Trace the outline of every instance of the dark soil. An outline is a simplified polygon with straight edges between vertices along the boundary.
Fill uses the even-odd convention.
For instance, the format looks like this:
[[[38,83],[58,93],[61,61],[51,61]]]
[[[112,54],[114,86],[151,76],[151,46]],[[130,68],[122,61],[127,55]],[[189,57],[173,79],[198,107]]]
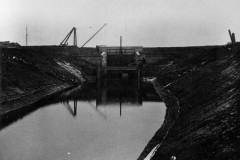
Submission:
[[[240,159],[240,131],[239,127],[240,121],[240,48],[238,45],[234,49],[229,46],[205,46],[201,47],[158,48],[144,48],[144,53],[146,57],[146,63],[143,70],[143,76],[155,76],[158,78],[152,83],[161,99],[166,103],[167,110],[165,122],[150,141],[138,159],[143,159],[157,144],[161,144],[152,158],[154,160],[169,160],[171,156],[175,156],[179,160],[191,160],[195,159],[202,160],[229,160],[236,160]],[[81,58],[80,53],[93,56],[97,51],[92,48],[81,49],[74,47],[59,47],[55,46],[45,47],[39,47],[23,47],[3,48],[1,51],[1,78],[0,113],[0,122],[1,120],[1,115],[17,109],[37,102],[47,96],[76,85],[81,85],[82,81],[73,74],[59,65],[57,61],[64,63],[69,63],[76,69],[82,72],[83,77],[96,74],[96,65],[85,59]]]
[[[96,66],[80,58],[76,58],[77,53],[81,53],[85,54],[89,52],[93,52],[95,50],[87,48],[85,49],[80,49],[72,47],[59,47],[55,46],[35,47],[19,47],[12,47],[8,48],[6,47],[1,49],[1,84],[0,107],[0,115],[5,114],[9,112],[34,103],[50,95],[63,90],[70,87],[82,84],[82,80],[77,77],[73,74],[57,63],[58,62],[69,64],[76,70],[81,71],[83,78],[87,75],[95,74]],[[82,52],[75,52],[80,51]]]
[[[227,160],[236,160],[240,159],[240,129],[239,127],[240,121],[240,51],[239,46],[234,49],[229,49],[228,46],[219,46],[214,48],[205,48],[198,50],[191,50],[192,53],[184,53],[178,56],[174,56],[178,53],[163,55],[163,57],[166,61],[159,63],[160,67],[157,75],[158,89],[160,96],[169,97],[162,100],[166,102],[168,109],[164,124],[151,140],[138,159],[143,159],[152,149],[157,144],[161,144],[152,158],[154,160],[169,160],[171,156],[175,156],[177,160]],[[175,110],[169,108],[177,106],[174,101],[179,103],[180,110],[178,115]],[[162,93],[170,93],[167,96]],[[169,116],[168,114],[177,115],[175,116]],[[154,52],[162,53],[160,50]]]

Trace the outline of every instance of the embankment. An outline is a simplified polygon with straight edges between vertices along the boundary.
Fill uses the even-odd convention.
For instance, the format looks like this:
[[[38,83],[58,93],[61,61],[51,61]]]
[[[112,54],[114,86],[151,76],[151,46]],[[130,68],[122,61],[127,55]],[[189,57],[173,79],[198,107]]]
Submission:
[[[160,145],[156,150],[152,160],[169,160],[173,155],[178,160],[193,159],[204,160],[208,159],[215,160],[235,159],[234,160],[240,159],[240,132],[239,128],[240,120],[240,48],[230,49],[226,46],[216,46],[215,48],[195,50],[193,49],[191,54],[182,54],[177,56],[163,55],[166,61],[159,64],[157,79],[158,86],[154,84],[160,96],[165,96],[163,99],[168,107],[165,121],[162,127],[155,134],[139,157],[139,159],[144,159],[156,145]],[[161,49],[155,51],[161,53]]]
[[[239,151],[240,141],[240,133],[239,129],[240,119],[240,69],[239,46],[233,49],[228,46],[210,46],[206,47],[157,48],[144,48],[144,53],[146,56],[146,63],[143,72],[144,76],[155,76],[158,78],[153,83],[156,90],[167,106],[167,111],[164,125],[157,131],[138,159],[142,159],[157,145],[159,145],[152,159],[169,160],[170,156],[175,156],[177,160],[192,159],[206,160],[207,159],[215,160],[220,159],[240,159]],[[15,109],[14,104],[17,107],[25,106],[39,100],[45,96],[52,94],[72,86],[82,84],[83,78],[92,75],[96,75],[96,66],[99,56],[93,54],[91,59],[89,54],[96,53],[95,49],[89,48],[85,50],[83,56],[79,56],[80,50],[77,48],[56,47],[26,47],[6,48],[1,50],[1,84],[0,115]]]
[[[76,58],[76,53],[72,47],[68,48],[64,47],[19,47],[21,46],[9,48],[7,47],[1,49],[1,80],[0,111],[0,115],[2,115],[29,105],[36,103],[42,99],[77,85],[81,85],[85,80],[86,75],[94,74],[95,66],[80,58]],[[89,49],[86,49],[85,52],[88,52]]]

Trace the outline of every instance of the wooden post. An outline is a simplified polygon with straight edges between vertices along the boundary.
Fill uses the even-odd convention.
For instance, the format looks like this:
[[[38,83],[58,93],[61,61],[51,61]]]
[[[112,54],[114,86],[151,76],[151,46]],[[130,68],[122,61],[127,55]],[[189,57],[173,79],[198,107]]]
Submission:
[[[77,36],[76,29],[77,28],[73,27],[74,30],[73,43],[74,46],[77,46]]]
[[[230,28],[228,31],[231,41],[232,43],[232,34]]]
[[[122,36],[120,36],[120,54],[122,54]]]
[[[232,33],[232,43],[235,44],[236,43],[235,34],[236,33]]]
[[[235,33],[233,33],[229,30],[228,30],[230,38],[231,38],[231,51],[234,55],[235,54],[237,53],[236,48],[236,42]]]
[[[232,33],[230,29],[228,30],[231,41],[231,42],[233,46],[236,42],[235,35],[235,33]]]
[[[26,36],[25,34],[26,38],[25,36],[26,46],[28,46],[28,29],[26,25]]]

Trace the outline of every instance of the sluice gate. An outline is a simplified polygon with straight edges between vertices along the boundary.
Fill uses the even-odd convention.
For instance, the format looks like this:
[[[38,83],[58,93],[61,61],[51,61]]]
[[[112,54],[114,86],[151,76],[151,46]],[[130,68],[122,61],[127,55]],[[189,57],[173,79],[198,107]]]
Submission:
[[[142,65],[144,61],[143,57],[141,54],[143,47],[139,46],[116,47],[114,46],[108,47],[110,46],[97,46],[97,49],[102,58],[100,68],[99,72],[100,71],[101,72],[99,76],[110,79],[122,79],[120,78],[136,79],[136,76],[141,79],[141,75]]]
[[[99,55],[101,55],[101,62],[98,68],[97,75],[97,80],[99,91],[102,92],[102,96],[97,98],[98,103],[101,104],[106,102],[106,97],[114,93],[110,90],[106,89],[113,85],[116,86],[120,85],[121,86],[128,86],[130,83],[135,89],[133,94],[138,96],[133,96],[131,101],[134,101],[141,104],[141,94],[142,72],[142,66],[144,62],[144,58],[141,54],[143,47],[139,46],[129,46],[125,47],[119,46],[121,47],[110,46],[112,47],[106,46],[97,46],[97,50]],[[121,100],[124,95],[132,94],[130,92],[127,93],[122,91],[117,91],[117,95],[118,93]]]

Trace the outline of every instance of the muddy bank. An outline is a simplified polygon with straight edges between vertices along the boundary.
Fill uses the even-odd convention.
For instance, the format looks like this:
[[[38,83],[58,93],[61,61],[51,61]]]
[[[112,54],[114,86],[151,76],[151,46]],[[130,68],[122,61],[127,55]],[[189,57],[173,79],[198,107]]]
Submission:
[[[67,84],[61,84],[54,86],[47,86],[41,89],[35,90],[31,92],[28,92],[12,98],[9,98],[2,102],[1,105],[0,111],[1,115],[7,114],[10,112],[18,110],[26,106],[29,106],[43,99],[63,91],[72,87],[73,87],[73,85]]]
[[[232,159],[236,160],[240,158],[239,150],[240,142],[240,132],[239,128],[240,120],[240,102],[240,70],[239,47],[234,50],[221,46],[221,47],[213,49],[206,54],[198,54],[186,57],[171,57],[165,64],[161,64],[157,78],[159,95],[163,95],[162,93],[170,93],[170,104],[168,98],[162,99],[166,102],[168,109],[167,113],[173,116],[166,115],[166,121],[163,126],[159,129],[144,150],[138,159],[144,159],[147,154],[157,145],[159,145],[154,155],[151,159],[163,159],[169,160],[172,155],[181,160],[186,159],[198,159],[202,160],[209,159]],[[176,110],[169,110],[175,106],[177,101],[180,107],[179,114]]]
[[[157,79],[153,79],[150,83],[151,83],[161,100],[164,102],[167,108],[167,109],[164,122],[161,127],[155,134],[153,137],[148,143],[141,154],[138,158],[138,160],[143,159],[153,150],[154,147],[159,148],[162,144],[162,143],[166,138],[170,129],[172,128],[179,115],[180,111],[179,101],[178,100],[171,92],[171,91],[166,89],[158,83]],[[152,157],[152,156],[153,155],[149,156]],[[154,151],[156,150],[155,148]]]
[[[157,76],[156,81],[153,81],[153,85],[161,98],[167,106],[167,110],[165,122],[150,141],[138,159],[143,159],[155,146],[159,146],[156,150],[155,154],[151,159],[168,159],[172,156],[182,159],[239,159],[239,141],[240,137],[238,124],[240,119],[239,115],[240,95],[239,87],[240,71],[239,47],[233,50],[227,46],[215,46],[211,47],[161,48],[148,49],[148,52],[154,53],[157,59],[150,55],[146,58],[146,62],[143,73],[146,76]],[[5,113],[16,108],[37,102],[44,97],[65,89],[74,85],[81,85],[84,78],[95,73],[96,66],[77,55],[79,51],[73,54],[64,48],[53,47],[48,53],[47,47],[20,47],[14,48],[3,49],[1,53],[1,79],[2,83],[0,103],[0,114]]]
[[[86,63],[83,59],[82,61],[78,59],[77,62],[72,60],[73,58],[66,55],[61,55],[57,52],[55,53],[50,50],[51,54],[46,51],[48,50],[41,51],[41,49],[35,49],[31,47],[17,47],[13,48],[1,48],[1,84],[0,107],[0,115],[2,115],[10,112],[35,103],[42,99],[64,90],[70,88],[74,86],[80,85],[86,81],[85,75],[89,71],[94,70],[84,64]],[[81,67],[85,65],[85,68]]]
[[[64,92],[76,87],[77,86],[71,86],[70,88],[68,84],[64,84],[66,85],[52,87],[50,88],[44,89],[34,94],[31,94],[25,97],[20,98],[13,101],[9,101],[5,106],[6,107],[0,117],[0,130],[10,125],[14,122],[39,109],[48,105],[57,103],[62,101],[62,99],[60,99],[56,98]]]

